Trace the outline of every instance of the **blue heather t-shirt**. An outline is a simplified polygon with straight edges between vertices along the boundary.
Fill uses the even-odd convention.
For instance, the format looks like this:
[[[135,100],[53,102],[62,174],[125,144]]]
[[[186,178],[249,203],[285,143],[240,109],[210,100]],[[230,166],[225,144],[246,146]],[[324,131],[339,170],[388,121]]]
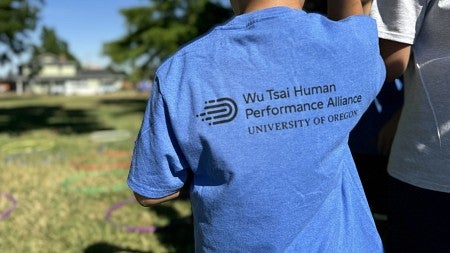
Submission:
[[[382,252],[382,245],[366,201],[348,146],[349,133],[381,88],[385,75],[384,64],[379,55],[376,23],[367,16],[354,16],[339,22],[331,21],[322,16],[284,7],[276,7],[238,16],[181,49],[160,66],[135,146],[128,183],[133,191],[150,198],[158,198],[177,192],[188,181],[188,174],[192,174],[190,196],[194,220],[196,252]]]

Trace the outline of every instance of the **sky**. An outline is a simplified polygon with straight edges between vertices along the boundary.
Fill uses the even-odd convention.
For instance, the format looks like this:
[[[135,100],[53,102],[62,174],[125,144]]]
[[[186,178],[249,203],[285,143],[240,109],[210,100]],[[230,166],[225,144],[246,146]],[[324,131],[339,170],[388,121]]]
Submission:
[[[110,62],[108,57],[102,55],[102,47],[104,43],[116,40],[126,34],[125,19],[119,12],[120,9],[127,8],[149,4],[149,0],[45,0],[45,4],[41,10],[38,28],[31,34],[30,38],[36,44],[40,44],[39,37],[42,25],[54,29],[58,37],[62,40],[68,43],[71,53],[75,55],[84,66],[105,68]],[[16,59],[12,64],[5,68],[0,68],[0,76],[3,76],[12,69],[16,69],[15,65],[24,63],[29,59],[29,55],[24,54]],[[229,0],[220,0],[224,5],[229,5]]]
[[[126,30],[124,17],[119,12],[120,9],[141,5],[147,5],[149,0],[75,0],[47,0],[41,14],[41,25],[54,29],[58,37],[68,43],[70,51],[80,60],[83,65],[103,67],[109,63],[108,57],[102,56],[102,45],[106,42],[112,41],[117,39],[124,35]],[[37,39],[40,33],[36,31],[35,38]]]
[[[102,55],[102,47],[104,43],[118,39],[126,33],[125,19],[119,12],[120,9],[143,5],[148,5],[149,0],[45,0],[45,4],[41,10],[39,23],[37,29],[29,34],[30,40],[35,44],[40,44],[40,36],[42,25],[54,29],[58,37],[62,40],[68,43],[70,51],[81,61],[82,65],[94,67],[106,67],[109,62],[108,57]],[[13,59],[12,63],[0,67],[0,76],[4,76],[11,71],[17,73],[17,65],[25,63],[29,60],[29,54],[25,53]]]
[[[120,9],[149,4],[149,0],[45,0],[46,4],[41,15],[42,19],[41,24],[55,29],[57,35],[68,43],[71,51],[83,64],[87,65],[104,67],[109,63],[109,59],[101,54],[102,50],[102,45],[106,42],[112,41],[117,39],[124,35],[126,30],[124,17],[119,12]],[[223,4],[227,5],[228,0],[220,0]]]

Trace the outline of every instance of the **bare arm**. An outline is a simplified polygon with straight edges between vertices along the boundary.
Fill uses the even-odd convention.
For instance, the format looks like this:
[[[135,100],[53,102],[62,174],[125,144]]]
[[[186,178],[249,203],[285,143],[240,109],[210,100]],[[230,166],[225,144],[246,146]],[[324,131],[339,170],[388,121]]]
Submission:
[[[390,82],[399,77],[404,73],[407,67],[411,54],[411,45],[399,42],[384,39],[380,39],[380,49],[381,55],[384,60],[386,67],[386,81]],[[398,110],[386,124],[382,128],[379,133],[378,140],[378,149],[384,156],[389,154],[392,143],[397,127],[401,114],[401,110]]]
[[[365,15],[369,15],[370,14],[370,10],[372,5],[372,0],[364,0],[366,1],[362,1],[362,5],[363,9]]]
[[[401,109],[400,109],[394,113],[389,121],[385,123],[385,124],[380,130],[378,135],[377,146],[378,150],[381,154],[386,156],[389,155],[392,144],[397,128],[398,123],[401,115]]]
[[[161,198],[149,198],[141,195],[135,192],[134,191],[134,195],[137,201],[143,206],[147,207],[153,205],[162,203],[180,197],[182,198],[188,196],[190,189],[190,185],[192,180],[193,174],[189,172],[188,177],[183,187],[174,193],[171,194]]]
[[[164,202],[177,198],[180,194],[181,191],[178,191],[170,195],[160,198],[148,198],[139,194],[135,192],[134,191],[134,195],[136,199],[141,205],[146,207]]]
[[[328,18],[332,19],[333,20],[339,20],[355,15],[360,15],[364,14],[362,3],[365,3],[369,0],[328,0],[327,3],[327,8]]]
[[[411,45],[399,42],[384,39],[380,39],[380,51],[385,63],[386,67],[386,81],[392,81],[402,75],[405,71],[407,67],[411,53]]]

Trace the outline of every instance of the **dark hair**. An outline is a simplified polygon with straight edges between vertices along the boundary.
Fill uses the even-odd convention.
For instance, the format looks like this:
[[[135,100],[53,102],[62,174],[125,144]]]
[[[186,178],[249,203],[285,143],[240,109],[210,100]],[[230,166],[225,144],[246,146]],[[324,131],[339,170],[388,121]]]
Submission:
[[[326,14],[327,10],[327,1],[325,0],[307,0],[303,9],[308,12],[320,13],[321,14]]]

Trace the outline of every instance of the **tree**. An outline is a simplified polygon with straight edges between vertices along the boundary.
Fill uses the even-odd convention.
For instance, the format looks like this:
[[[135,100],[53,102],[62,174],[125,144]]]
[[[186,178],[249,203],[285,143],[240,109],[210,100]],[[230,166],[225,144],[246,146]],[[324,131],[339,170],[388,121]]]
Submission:
[[[27,50],[30,46],[29,32],[33,31],[36,27],[39,17],[38,15],[45,0],[0,0],[0,65],[5,64],[12,61],[13,56],[18,55]]]
[[[40,72],[42,65],[40,61],[40,56],[47,54],[51,54],[61,59],[68,60],[72,61],[76,63],[77,67],[80,67],[81,65],[78,59],[70,52],[69,47],[67,42],[60,38],[59,38],[54,29],[43,26],[41,31],[40,38],[40,45],[33,45],[31,52],[31,57],[27,65],[31,71],[30,76],[35,76]]]
[[[111,58],[112,62],[119,65],[124,64],[129,66],[133,71],[131,77],[132,81],[137,81],[143,78],[152,78],[154,69],[159,65],[161,61],[173,53],[184,44],[198,36],[208,31],[214,25],[223,22],[231,17],[232,13],[231,9],[222,6],[219,1],[197,0],[149,0],[150,4],[147,6],[141,6],[121,10],[121,14],[125,17],[127,25],[127,34],[115,41],[104,44],[103,49],[103,53]]]
[[[75,56],[70,52],[69,47],[67,42],[62,39],[58,37],[54,29],[43,26],[40,37],[41,42],[41,46],[33,46],[32,59],[34,59],[40,55],[47,53],[50,53],[60,57],[64,57],[69,60],[76,62],[79,66],[79,62]]]

